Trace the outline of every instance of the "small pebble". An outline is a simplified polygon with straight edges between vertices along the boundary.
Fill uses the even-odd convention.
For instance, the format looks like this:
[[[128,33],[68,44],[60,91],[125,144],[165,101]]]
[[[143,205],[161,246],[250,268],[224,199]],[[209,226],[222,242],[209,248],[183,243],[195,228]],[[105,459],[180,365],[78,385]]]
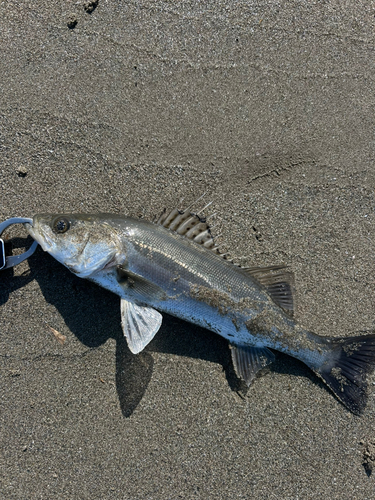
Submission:
[[[69,29],[74,29],[76,26],[78,22],[77,17],[75,14],[70,14],[68,18],[67,25]]]
[[[22,166],[21,166],[16,169],[17,176],[18,175],[20,177],[26,177],[26,176],[28,172],[26,167]]]

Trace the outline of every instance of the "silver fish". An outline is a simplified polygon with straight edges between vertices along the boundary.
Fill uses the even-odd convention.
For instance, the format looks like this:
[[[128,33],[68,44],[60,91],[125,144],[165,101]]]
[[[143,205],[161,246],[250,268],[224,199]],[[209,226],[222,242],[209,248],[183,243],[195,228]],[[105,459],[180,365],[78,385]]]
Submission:
[[[366,405],[366,375],[373,369],[375,362],[375,335],[342,338],[322,337],[301,327],[293,318],[292,275],[284,266],[242,268],[223,258],[215,243],[206,220],[187,210],[174,209],[170,213],[164,212],[157,223],[111,214],[86,215],[82,214],[42,214],[34,216],[32,224],[24,224],[30,235],[50,254],[76,275],[94,282],[120,296],[122,325],[130,350],[136,354],[143,350],[159,330],[164,312],[211,330],[230,341],[233,364],[237,373],[249,386],[259,370],[274,361],[273,349],[286,353],[302,361],[324,380],[342,403],[355,413],[360,413]]]

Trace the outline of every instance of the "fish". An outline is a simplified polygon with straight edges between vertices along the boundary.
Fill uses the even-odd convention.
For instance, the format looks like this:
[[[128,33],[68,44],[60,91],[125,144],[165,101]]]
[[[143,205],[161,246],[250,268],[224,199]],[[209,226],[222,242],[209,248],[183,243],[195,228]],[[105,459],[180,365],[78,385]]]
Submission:
[[[359,414],[365,409],[367,398],[367,376],[375,367],[375,334],[345,337],[321,336],[303,327],[294,318],[294,276],[286,265],[242,267],[222,253],[213,236],[207,219],[189,209],[174,209],[170,211],[165,210],[156,222],[113,214],[36,214],[31,222],[23,225],[41,247],[77,276],[89,280],[119,296],[121,300],[121,325],[130,350],[134,354],[138,354],[150,343],[160,328],[162,321],[162,313],[166,313],[214,332],[228,340],[235,372],[249,387],[259,371],[275,360],[274,350],[283,352],[303,362],[325,382],[339,400],[353,413]]]

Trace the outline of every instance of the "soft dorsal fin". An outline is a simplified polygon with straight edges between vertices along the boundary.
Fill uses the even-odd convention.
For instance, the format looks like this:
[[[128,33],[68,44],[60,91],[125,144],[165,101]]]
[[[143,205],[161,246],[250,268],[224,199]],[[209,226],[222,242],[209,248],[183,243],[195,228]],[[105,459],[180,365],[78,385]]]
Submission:
[[[274,302],[290,314],[293,315],[294,311],[293,289],[294,279],[293,273],[287,270],[286,266],[278,265],[279,266],[255,267],[244,268],[244,270],[252,276],[259,283],[267,289],[267,291],[272,298]]]
[[[237,376],[244,380],[249,387],[257,372],[274,361],[276,356],[266,347],[252,347],[236,345],[231,345],[231,353],[233,365]]]

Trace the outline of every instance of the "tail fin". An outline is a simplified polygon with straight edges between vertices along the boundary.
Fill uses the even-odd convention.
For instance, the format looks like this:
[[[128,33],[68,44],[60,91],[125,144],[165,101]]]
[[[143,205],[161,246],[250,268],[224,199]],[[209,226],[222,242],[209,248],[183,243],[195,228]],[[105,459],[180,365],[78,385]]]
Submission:
[[[367,386],[366,375],[375,369],[375,334],[370,334],[356,337],[338,338],[331,338],[327,339],[327,343],[331,346],[331,354],[328,359],[318,370],[314,370],[324,381],[330,388],[342,403],[350,409],[354,414],[359,414],[364,410],[367,400]]]

